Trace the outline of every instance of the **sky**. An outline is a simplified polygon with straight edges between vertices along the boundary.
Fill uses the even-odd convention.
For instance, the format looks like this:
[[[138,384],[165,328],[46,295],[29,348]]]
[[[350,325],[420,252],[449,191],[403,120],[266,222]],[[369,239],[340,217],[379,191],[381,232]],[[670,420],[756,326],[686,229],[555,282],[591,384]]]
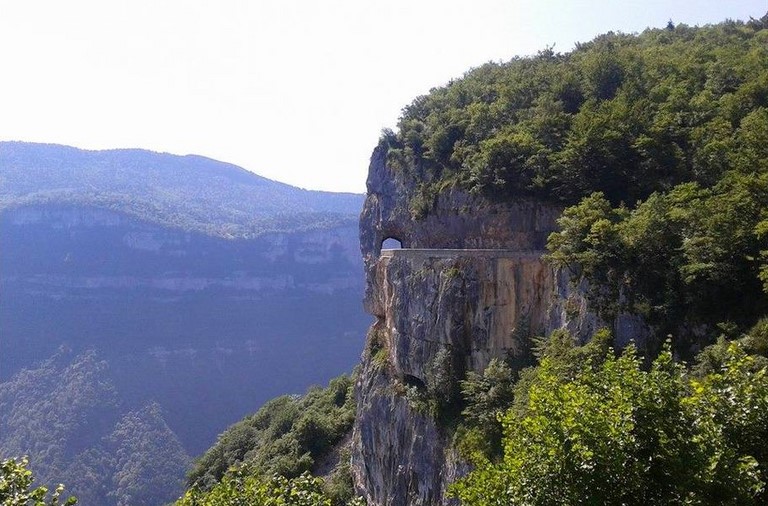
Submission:
[[[87,149],[140,148],[177,154],[197,154],[239,165],[263,176],[307,189],[364,192],[369,157],[383,127],[395,128],[401,109],[415,98],[488,61],[504,61],[552,46],[560,53],[609,30],[631,33],[672,22],[699,25],[733,19],[759,18],[768,11],[768,0],[332,0],[0,0],[0,139],[65,144]]]

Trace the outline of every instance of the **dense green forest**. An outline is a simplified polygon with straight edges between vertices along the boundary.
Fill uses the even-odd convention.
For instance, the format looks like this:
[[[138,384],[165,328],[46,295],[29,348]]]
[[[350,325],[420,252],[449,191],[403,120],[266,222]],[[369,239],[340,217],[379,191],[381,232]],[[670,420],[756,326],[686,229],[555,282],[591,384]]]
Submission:
[[[354,418],[353,375],[334,378],[326,388],[314,387],[302,396],[285,396],[274,399],[263,406],[254,414],[237,423],[220,435],[216,444],[197,460],[188,477],[189,492],[177,504],[182,505],[221,504],[225,497],[240,496],[250,504],[272,504],[268,498],[276,504],[338,505],[355,503],[349,471],[348,439]],[[306,498],[298,502],[282,503],[278,498],[283,492],[289,496],[306,494]],[[312,477],[310,472],[325,475],[324,479]]]
[[[632,79],[623,78],[612,98],[605,98],[596,109],[588,109],[590,135],[608,128],[584,145],[614,160],[605,164],[605,176],[589,158],[573,162],[583,173],[576,178],[591,182],[572,197],[584,197],[565,211],[559,222],[561,231],[549,238],[550,259],[560,267],[568,267],[591,282],[591,300],[608,319],[625,310],[643,316],[661,336],[671,334],[677,339],[675,349],[684,353],[706,338],[706,330],[717,326],[732,337],[748,329],[768,308],[768,69],[768,17],[745,24],[730,22],[701,29],[678,27],[647,32],[624,43],[618,37],[615,50],[623,69],[636,57],[643,71]],[[570,132],[560,153],[567,153],[580,141]],[[607,49],[587,45],[587,53],[603,54]],[[568,199],[553,186],[549,196]],[[616,144],[620,132],[624,139]]]
[[[115,387],[107,363],[92,352],[75,355],[67,350],[62,351],[33,368],[25,369],[0,385],[0,445],[4,458],[27,456],[37,482],[52,489],[61,481],[83,504],[104,505],[150,505],[172,500],[182,492],[182,476],[191,461],[178,439],[165,422],[161,408],[155,403],[137,406],[126,404]]]
[[[592,298],[607,320],[624,310],[645,316],[662,336],[671,333],[694,341],[703,337],[696,329],[721,323],[743,332],[768,308],[764,289],[768,284],[768,44],[768,15],[745,23],[734,21],[699,28],[669,24],[665,29],[650,29],[638,35],[607,33],[563,55],[547,49],[532,57],[515,59],[505,64],[486,64],[405,107],[397,132],[385,132],[380,142],[388,148],[389,165],[415,178],[420,184],[410,203],[415,218],[429,212],[438,193],[454,186],[500,202],[528,196],[573,206],[560,219],[561,232],[550,239],[551,260],[561,267],[569,267],[592,282]]]
[[[484,65],[405,107],[397,132],[385,131],[380,141],[392,169],[416,180],[419,189],[409,197],[414,220],[430,212],[438,194],[455,187],[495,201],[535,198],[568,205],[560,221],[561,230],[549,239],[549,262],[589,282],[589,299],[606,320],[625,310],[644,317],[665,345],[649,350],[613,350],[611,330],[600,330],[582,347],[565,330],[532,342],[533,362],[521,371],[519,363],[495,359],[483,374],[471,373],[459,381],[461,396],[441,420],[446,433],[475,470],[453,486],[451,493],[465,504],[765,504],[768,478],[768,405],[766,292],[768,279],[768,17],[699,28],[671,24],[636,35],[608,33],[563,55],[547,49],[534,56]],[[261,429],[257,437],[244,437],[256,422],[245,420],[199,462],[191,480],[225,477],[216,493],[253,494],[275,486],[276,457],[243,458],[257,440],[259,448],[276,448],[282,437]],[[321,492],[309,474],[311,463],[296,467],[295,448],[285,453],[292,465],[282,488]],[[225,474],[222,467],[247,461],[256,467],[237,465]],[[250,443],[233,443],[239,433]],[[693,352],[681,362],[680,349]],[[288,400],[275,400],[279,412]]]
[[[405,110],[398,133],[384,133],[391,165],[424,181],[411,203],[415,218],[428,211],[436,193],[454,186],[499,201],[529,196],[570,205],[559,220],[560,230],[548,239],[549,262],[571,271],[574,280],[587,279],[592,306],[609,322],[622,311],[640,315],[653,327],[658,343],[671,336],[664,350],[650,346],[639,356],[632,345],[617,357],[608,330],[599,331],[586,346],[578,347],[564,331],[537,342],[538,365],[517,373],[505,362],[493,362],[482,375],[471,373],[462,381],[463,411],[454,435],[456,446],[477,468],[452,489],[463,504],[765,504],[768,463],[765,422],[768,418],[767,346],[768,230],[768,15],[761,19],[699,28],[674,25],[636,35],[606,34],[564,56],[548,51],[502,65],[487,65],[415,102]],[[692,368],[673,361],[673,354],[696,360]],[[718,336],[721,341],[693,355]]]
[[[622,202],[630,206],[654,192],[671,190],[678,183],[695,181],[705,187],[713,186],[728,170],[750,168],[755,163],[765,163],[765,117],[768,100],[768,17],[743,23],[735,21],[699,28],[680,25],[648,30],[639,35],[606,33],[564,55],[547,49],[532,57],[521,57],[502,64],[488,63],[416,100],[404,109],[397,132],[385,131],[380,142],[388,146],[389,163],[400,170],[413,173],[422,186],[412,203],[414,214],[427,213],[437,192],[454,185],[501,201],[525,195],[573,205],[592,192],[601,191],[614,206]]]

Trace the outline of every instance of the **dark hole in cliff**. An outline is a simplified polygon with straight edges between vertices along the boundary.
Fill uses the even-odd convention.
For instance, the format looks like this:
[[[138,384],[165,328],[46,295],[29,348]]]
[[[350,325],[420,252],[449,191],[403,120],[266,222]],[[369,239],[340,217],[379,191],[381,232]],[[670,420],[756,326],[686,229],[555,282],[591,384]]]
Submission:
[[[402,242],[398,239],[391,237],[387,237],[382,243],[381,249],[402,249]]]
[[[418,378],[412,375],[405,374],[403,378],[404,382],[409,386],[415,387],[419,391],[424,392],[427,388],[425,382]]]

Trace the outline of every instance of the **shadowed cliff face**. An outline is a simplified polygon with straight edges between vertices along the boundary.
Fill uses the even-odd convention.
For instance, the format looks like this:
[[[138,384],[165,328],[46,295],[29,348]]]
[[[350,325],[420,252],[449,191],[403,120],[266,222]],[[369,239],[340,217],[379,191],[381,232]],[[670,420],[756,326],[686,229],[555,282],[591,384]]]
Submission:
[[[369,330],[357,392],[357,416],[353,436],[352,469],[357,490],[372,505],[382,506],[455,504],[444,497],[447,486],[467,471],[467,465],[459,459],[437,415],[418,403],[419,394],[449,406],[459,405],[459,383],[469,370],[481,373],[492,358],[506,358],[521,365],[530,355],[530,338],[564,327],[583,342],[600,327],[612,327],[619,347],[632,339],[641,342],[648,329],[638,318],[623,314],[607,325],[588,307],[584,282],[574,285],[568,272],[555,270],[542,259],[548,235],[555,230],[561,207],[527,198],[507,203],[492,202],[454,188],[438,195],[429,213],[415,220],[409,205],[419,185],[416,176],[386,166],[386,148],[378,147],[373,151],[367,184],[368,193],[360,221],[361,248],[366,272],[365,309],[377,319]],[[400,240],[404,249],[381,251],[382,242],[389,237]]]
[[[525,353],[522,337],[527,336],[530,328],[544,330],[547,318],[546,309],[552,294],[552,270],[535,254],[522,254],[506,250],[448,250],[450,255],[442,256],[431,250],[399,250],[392,257],[379,259],[376,269],[377,289],[373,306],[382,312],[376,315],[385,323],[386,345],[390,360],[398,372],[426,381],[425,368],[441,348],[447,348],[467,368],[483,370],[491,358]]]
[[[436,392],[448,401],[458,393],[458,382],[468,370],[483,371],[491,358],[526,355],[528,335],[547,332],[551,320],[559,321],[548,311],[559,287],[556,273],[541,259],[547,236],[554,230],[560,208],[527,199],[509,204],[492,203],[455,189],[438,196],[431,212],[416,221],[408,205],[418,182],[386,165],[386,149],[378,148],[373,152],[368,181],[368,193],[360,223],[361,246],[366,272],[365,309],[377,318],[370,330],[358,390],[358,413],[353,440],[353,470],[358,491],[373,505],[427,505],[451,503],[444,499],[446,486],[467,469],[457,458],[436,418],[413,405],[408,389]],[[381,243],[389,237],[400,240],[404,249],[381,253]]]
[[[380,259],[376,266],[373,306],[377,311],[377,321],[370,331],[368,348],[358,392],[358,429],[355,440],[359,483],[370,504],[440,504],[446,487],[464,467],[453,454],[438,422],[431,416],[413,405],[406,388],[413,387],[437,395],[447,403],[455,399],[459,380],[470,370],[482,371],[493,357],[522,357],[527,351],[527,338],[531,327],[543,331],[547,318],[546,308],[552,295],[553,273],[536,255],[500,250],[451,251],[445,256],[442,251],[405,249]]]

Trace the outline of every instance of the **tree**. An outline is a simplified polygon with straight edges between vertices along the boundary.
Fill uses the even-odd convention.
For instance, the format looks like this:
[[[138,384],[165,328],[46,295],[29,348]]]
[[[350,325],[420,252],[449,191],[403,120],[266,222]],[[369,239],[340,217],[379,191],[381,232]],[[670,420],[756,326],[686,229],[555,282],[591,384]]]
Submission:
[[[501,424],[498,416],[512,403],[515,377],[509,365],[504,361],[494,358],[490,362],[482,374],[473,371],[469,371],[465,380],[460,381],[462,396],[464,400],[465,406],[462,412],[462,423],[457,431],[456,439],[461,453],[471,459],[498,456],[501,443]]]
[[[23,457],[19,460],[15,459],[3,460],[0,464],[0,503],[4,506],[56,506],[60,505],[69,506],[76,504],[78,499],[70,496],[64,503],[60,502],[64,486],[59,484],[49,499],[48,497],[48,489],[44,487],[31,488],[34,481],[32,472],[27,467],[29,463],[27,457]]]
[[[188,487],[203,491],[210,490],[226,477],[231,468],[245,468],[249,474],[264,480],[274,475],[295,478],[308,471],[342,441],[351,429],[355,408],[353,392],[354,378],[349,376],[342,376],[330,381],[326,388],[313,387],[303,396],[282,396],[268,402],[254,414],[233,425],[220,435],[216,444],[197,460],[188,476]]]
[[[555,360],[546,356],[538,367],[534,380],[529,384],[525,410],[509,410],[502,418],[504,429],[504,459],[498,463],[484,463],[452,487],[453,493],[467,505],[510,504],[519,505],[556,505],[589,504],[613,505],[722,504],[765,504],[768,455],[767,431],[764,422],[768,417],[768,381],[765,368],[756,369],[754,357],[747,355],[738,344],[731,344],[722,367],[701,379],[689,379],[682,365],[674,363],[668,346],[647,372],[631,346],[618,358],[609,353],[598,368],[587,360],[574,379],[563,378]]]
[[[288,506],[332,506],[332,500],[323,493],[323,480],[305,473],[295,478],[290,479],[277,475],[267,478],[250,475],[240,470],[232,470],[224,479],[207,492],[203,492],[195,488],[191,489],[177,502],[175,506],[210,506],[233,505]],[[361,500],[355,498],[346,506],[363,506]]]

